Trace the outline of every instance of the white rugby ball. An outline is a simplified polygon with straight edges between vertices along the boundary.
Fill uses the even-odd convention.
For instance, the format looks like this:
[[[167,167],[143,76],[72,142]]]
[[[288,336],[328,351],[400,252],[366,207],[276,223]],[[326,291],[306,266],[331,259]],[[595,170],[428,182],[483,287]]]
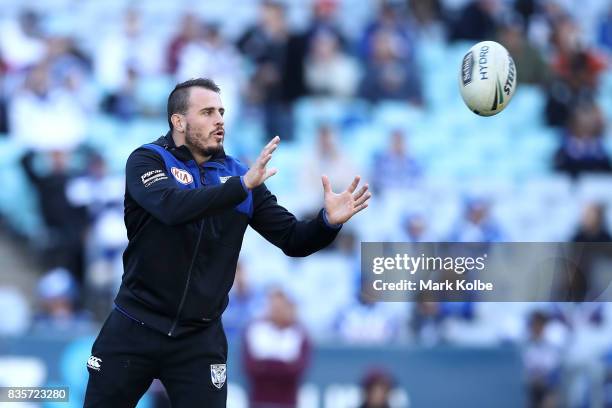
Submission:
[[[513,59],[505,48],[499,43],[492,41],[483,41],[473,46],[463,58],[459,75],[459,85],[461,95],[466,105],[475,113],[482,116],[491,116],[500,112],[508,105],[514,94],[517,83],[517,71]]]

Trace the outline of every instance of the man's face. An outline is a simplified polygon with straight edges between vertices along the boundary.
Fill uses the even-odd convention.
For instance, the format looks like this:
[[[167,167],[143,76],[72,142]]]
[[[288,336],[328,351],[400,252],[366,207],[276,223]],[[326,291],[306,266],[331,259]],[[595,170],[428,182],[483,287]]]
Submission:
[[[224,109],[219,94],[213,91],[200,87],[194,87],[190,89],[189,100],[189,105],[185,117],[186,124],[185,131],[185,143],[192,152],[196,152],[206,157],[211,156],[222,150],[224,137],[224,123],[223,119]]]
[[[293,303],[281,292],[274,292],[270,294],[268,308],[269,306],[268,315],[269,319],[275,324],[280,327],[287,327],[292,325],[295,321],[295,309]]]

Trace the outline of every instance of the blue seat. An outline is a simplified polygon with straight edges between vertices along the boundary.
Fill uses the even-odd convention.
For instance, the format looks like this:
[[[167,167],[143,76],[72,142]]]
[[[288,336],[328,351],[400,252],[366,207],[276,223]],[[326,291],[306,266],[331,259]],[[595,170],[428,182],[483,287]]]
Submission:
[[[113,143],[122,136],[123,131],[121,123],[114,116],[103,114],[98,114],[91,117],[88,122],[87,135],[87,143],[102,150],[108,145]]]
[[[166,112],[167,99],[169,94],[175,86],[176,82],[173,78],[167,75],[158,75],[156,76],[143,77],[137,81],[136,92],[136,98],[140,106],[148,111],[163,113]]]
[[[374,107],[372,116],[374,121],[388,128],[392,128],[396,127],[404,129],[409,129],[419,122],[423,120],[425,113],[423,109],[410,105],[405,102],[389,101],[383,101]]]

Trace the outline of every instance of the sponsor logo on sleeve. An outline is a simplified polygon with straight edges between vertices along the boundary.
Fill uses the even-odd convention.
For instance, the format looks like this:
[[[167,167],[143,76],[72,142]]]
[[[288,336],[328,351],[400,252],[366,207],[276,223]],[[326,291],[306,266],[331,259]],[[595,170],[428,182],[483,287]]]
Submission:
[[[171,172],[175,179],[180,183],[186,185],[193,183],[193,177],[188,171],[174,167],[171,167]]]
[[[161,170],[153,170],[145,173],[141,175],[141,180],[144,186],[148,187],[158,181],[163,180],[168,178],[165,173]]]
[[[233,176],[220,176],[220,181],[222,184],[226,182],[226,181],[232,177]]]

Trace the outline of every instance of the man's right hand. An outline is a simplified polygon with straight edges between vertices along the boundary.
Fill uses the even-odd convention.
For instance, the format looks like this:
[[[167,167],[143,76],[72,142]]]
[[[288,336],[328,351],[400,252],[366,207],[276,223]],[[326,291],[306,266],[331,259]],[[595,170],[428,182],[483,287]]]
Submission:
[[[265,167],[272,158],[272,154],[276,149],[280,142],[279,136],[275,136],[264,148],[253,165],[243,177],[243,182],[248,189],[252,189],[259,186],[269,178],[277,173],[277,169],[274,168],[269,170]]]

